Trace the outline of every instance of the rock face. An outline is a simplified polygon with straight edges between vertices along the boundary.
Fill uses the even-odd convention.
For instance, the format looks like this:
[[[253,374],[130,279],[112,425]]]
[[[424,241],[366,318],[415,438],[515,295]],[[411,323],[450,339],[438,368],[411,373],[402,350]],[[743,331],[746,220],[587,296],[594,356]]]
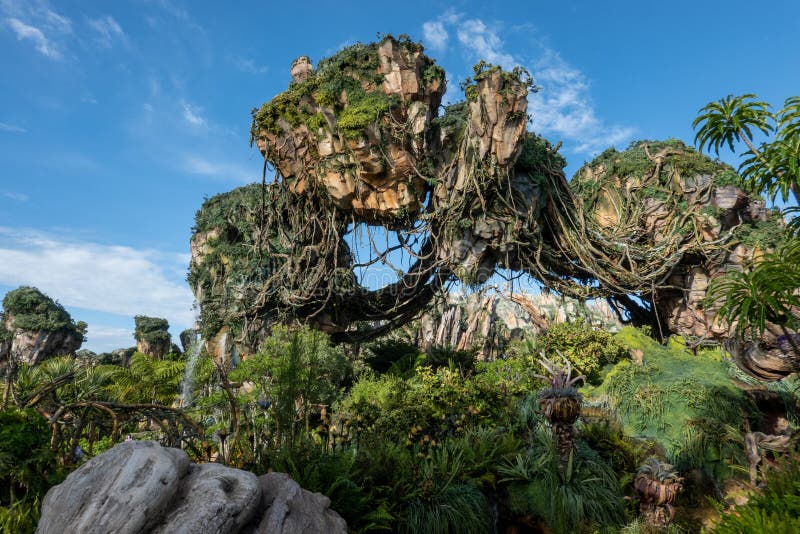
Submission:
[[[301,56],[292,64],[291,71],[294,82],[308,88],[295,103],[305,119],[301,122],[280,115],[273,123],[270,114],[280,111],[281,102],[272,107],[266,106],[257,116],[256,144],[263,154],[270,154],[284,177],[295,177],[292,188],[299,192],[321,182],[339,208],[370,222],[392,224],[401,214],[419,212],[428,184],[416,168],[424,158],[425,135],[440,103],[445,87],[443,75],[432,76],[432,62],[422,52],[421,47],[407,45],[392,39],[385,39],[371,50],[367,62],[356,53],[336,64],[321,65],[316,76],[309,57]],[[347,75],[354,83],[337,86],[339,94],[330,94],[325,82],[333,75]],[[408,136],[392,136],[392,127],[409,123]],[[374,124],[362,124],[362,116],[377,120]],[[357,135],[352,131],[353,124],[360,125]]]
[[[82,344],[82,337],[72,332],[61,330],[52,331],[40,330],[34,331],[22,329],[16,329],[12,327],[7,329],[12,332],[11,338],[0,342],[0,365],[5,361],[11,361],[24,364],[35,365],[53,356],[73,354]],[[8,322],[13,324],[13,316],[8,316]]]
[[[178,449],[164,448],[155,442],[136,441],[123,443],[89,461],[48,492],[44,500],[37,533],[79,532],[83,534],[128,533],[179,533],[206,534],[241,533],[256,534],[343,533],[347,531],[346,523],[337,513],[329,509],[330,501],[324,496],[305,491],[286,474],[272,473],[258,477],[251,473],[215,464],[192,464],[185,453]]]
[[[582,305],[577,300],[550,294],[535,295],[524,292],[493,292],[483,291],[469,295],[448,294],[446,300],[437,303],[435,307],[405,329],[412,342],[426,352],[432,347],[448,346],[458,350],[477,349],[477,358],[484,360],[490,360],[503,351],[510,342],[529,334],[540,334],[552,324],[583,318],[590,324],[608,331],[618,331],[621,326],[613,311],[605,301],[588,302]]]

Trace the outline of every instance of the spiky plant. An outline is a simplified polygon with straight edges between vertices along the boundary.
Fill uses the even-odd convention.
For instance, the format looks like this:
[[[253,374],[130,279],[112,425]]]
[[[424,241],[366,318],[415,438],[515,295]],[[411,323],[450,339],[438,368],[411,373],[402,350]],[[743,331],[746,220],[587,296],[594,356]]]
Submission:
[[[539,391],[539,406],[543,414],[552,426],[555,445],[559,460],[559,466],[562,473],[567,469],[574,447],[574,439],[575,435],[574,424],[580,415],[582,398],[577,388],[578,382],[586,379],[582,375],[573,377],[571,363],[562,355],[563,364],[555,362],[543,357],[538,362],[548,371],[549,376],[536,375],[548,382],[549,386]]]
[[[634,481],[634,488],[639,496],[641,513],[645,521],[652,526],[661,527],[668,525],[674,517],[674,509],[671,504],[683,486],[683,480],[672,465],[661,461],[652,456],[640,467]]]

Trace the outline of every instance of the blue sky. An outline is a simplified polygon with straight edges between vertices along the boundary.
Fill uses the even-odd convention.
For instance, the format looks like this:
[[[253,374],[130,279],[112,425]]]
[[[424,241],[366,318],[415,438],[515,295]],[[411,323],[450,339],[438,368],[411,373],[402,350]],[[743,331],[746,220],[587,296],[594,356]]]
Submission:
[[[458,100],[458,84],[480,58],[509,67],[519,64],[528,68],[543,91],[531,98],[532,129],[554,141],[563,140],[569,173],[611,144],[623,148],[633,139],[675,137],[692,141],[691,122],[700,106],[731,93],[753,92],[776,105],[800,91],[800,2],[786,0],[760,3],[734,1],[652,2],[635,1],[413,2],[226,2],[167,0],[91,1],[0,0],[0,269],[0,295],[21,284],[37,285],[90,325],[87,347],[99,351],[132,344],[133,314],[167,316],[175,334],[193,322],[192,297],[185,281],[192,217],[204,198],[259,179],[260,155],[247,144],[251,110],[288,86],[290,63],[301,54],[317,60],[350,43],[373,41],[378,33],[406,34],[425,43],[428,53],[446,68],[451,83],[447,99]]]

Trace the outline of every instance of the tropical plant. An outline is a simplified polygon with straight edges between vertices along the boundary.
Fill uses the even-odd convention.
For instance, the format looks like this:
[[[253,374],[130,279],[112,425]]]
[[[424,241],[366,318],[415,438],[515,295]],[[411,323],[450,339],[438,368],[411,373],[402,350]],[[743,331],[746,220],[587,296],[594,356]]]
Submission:
[[[625,515],[619,483],[611,467],[583,442],[579,442],[571,453],[567,469],[562,472],[551,431],[543,425],[537,425],[533,432],[533,442],[531,448],[501,462],[497,469],[502,483],[508,491],[510,512],[520,515],[530,515],[544,519],[548,528],[557,533],[581,531],[597,531],[601,528],[619,526],[625,521]]]
[[[793,534],[800,531],[800,461],[796,455],[787,459],[781,460],[767,473],[767,484],[763,492],[752,495],[746,505],[737,507],[723,513],[723,517],[715,531],[720,534],[735,534],[747,532],[761,532],[773,534]]]
[[[562,473],[566,470],[572,456],[574,445],[574,424],[580,415],[582,398],[576,386],[578,382],[585,380],[583,376],[572,377],[572,368],[570,362],[562,355],[563,365],[549,360],[543,357],[539,361],[540,365],[548,371],[548,376],[538,376],[548,382],[548,386],[539,391],[539,405],[542,412],[552,426],[555,446],[558,452],[559,464]]]
[[[720,303],[718,315],[730,324],[736,322],[736,331],[741,336],[753,338],[763,335],[768,323],[773,323],[784,329],[796,330],[800,325],[796,310],[800,305],[800,297],[796,293],[796,289],[800,287],[800,238],[794,238],[776,251],[768,253],[749,270],[733,272],[713,281],[706,298],[707,304]]]
[[[674,515],[672,504],[683,486],[683,480],[671,464],[662,461],[652,456],[640,467],[634,481],[634,487],[640,501],[641,513],[645,522],[654,526],[665,526],[672,522]]]

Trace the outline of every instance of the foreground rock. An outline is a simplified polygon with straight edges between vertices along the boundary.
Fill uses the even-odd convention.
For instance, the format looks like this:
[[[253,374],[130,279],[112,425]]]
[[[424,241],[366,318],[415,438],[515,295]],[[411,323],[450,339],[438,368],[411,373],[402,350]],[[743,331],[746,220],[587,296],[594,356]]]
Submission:
[[[215,464],[192,464],[185,453],[179,449],[163,448],[157,442],[140,441],[123,443],[88,462],[47,493],[44,501],[37,533],[79,532],[83,534],[104,533],[246,533],[250,534],[345,533],[347,529],[345,521],[329,507],[328,497],[304,490],[286,474],[272,473],[258,477],[251,473]]]

